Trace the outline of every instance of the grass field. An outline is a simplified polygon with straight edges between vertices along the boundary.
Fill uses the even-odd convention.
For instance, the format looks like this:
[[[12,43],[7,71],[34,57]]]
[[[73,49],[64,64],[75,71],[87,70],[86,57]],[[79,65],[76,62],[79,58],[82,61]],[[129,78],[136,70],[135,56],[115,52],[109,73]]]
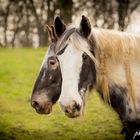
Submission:
[[[42,49],[0,49],[0,140],[64,140],[120,140],[124,138],[120,133],[121,125],[119,120],[117,114],[103,103],[95,92],[92,93],[88,96],[86,108],[84,116],[77,119],[70,119],[65,116],[60,110],[59,106],[57,104],[54,106],[53,111],[50,115],[40,115],[36,113],[30,105],[29,101],[31,94],[34,82],[38,73],[40,66],[46,52],[46,48]]]

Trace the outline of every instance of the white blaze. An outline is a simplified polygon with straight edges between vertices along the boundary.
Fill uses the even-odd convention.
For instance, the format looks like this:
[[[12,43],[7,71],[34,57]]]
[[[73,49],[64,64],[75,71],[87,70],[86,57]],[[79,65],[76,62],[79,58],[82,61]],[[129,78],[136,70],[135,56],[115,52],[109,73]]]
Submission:
[[[59,56],[58,57],[60,64],[61,71],[62,75],[62,89],[61,94],[59,99],[59,103],[60,103],[65,106],[71,106],[73,103],[74,100],[77,104],[82,105],[82,100],[80,95],[78,91],[79,78],[81,70],[82,64],[82,53],[84,53],[76,48],[76,47],[69,44],[67,48],[66,48],[64,53]]]

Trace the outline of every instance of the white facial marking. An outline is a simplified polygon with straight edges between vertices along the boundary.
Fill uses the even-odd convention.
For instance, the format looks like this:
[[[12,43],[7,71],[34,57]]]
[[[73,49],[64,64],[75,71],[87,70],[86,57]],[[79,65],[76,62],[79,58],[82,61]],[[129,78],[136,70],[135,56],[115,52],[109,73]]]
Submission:
[[[44,70],[43,75],[41,79],[42,80],[44,80],[46,75],[46,72]]]
[[[82,56],[83,52],[78,49],[74,46],[72,46],[69,42],[69,44],[64,53],[59,56],[58,57],[60,64],[61,71],[62,75],[62,89],[61,94],[59,99],[59,103],[60,103],[64,106],[70,106],[73,104],[73,100],[74,101],[78,104],[82,106],[82,100],[78,90],[79,78],[81,70],[82,64]]]

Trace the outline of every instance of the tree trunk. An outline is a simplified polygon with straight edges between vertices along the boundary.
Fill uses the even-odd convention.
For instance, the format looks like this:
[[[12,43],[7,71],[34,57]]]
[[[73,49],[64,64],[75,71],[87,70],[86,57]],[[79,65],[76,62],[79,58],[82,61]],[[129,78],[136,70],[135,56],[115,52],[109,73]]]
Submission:
[[[11,4],[11,1],[9,1],[7,7],[6,6],[6,11],[4,21],[4,45],[6,48],[7,44],[7,29],[8,23],[7,25],[9,13]]]
[[[71,22],[71,18],[73,13],[72,8],[73,10],[73,1],[71,0],[60,0],[62,1],[58,0],[57,1],[58,7],[60,10],[60,15],[65,22],[66,23],[70,23]]]
[[[119,30],[123,31],[126,26],[126,21],[127,23],[126,19],[128,15],[128,11],[130,2],[130,0],[118,0],[118,17],[119,21],[118,22],[119,26]]]
[[[46,46],[47,42],[47,34],[44,30],[43,25],[41,25],[41,23],[37,14],[36,9],[34,5],[34,1],[33,0],[29,0],[31,5],[31,10],[36,20],[37,27],[38,31],[39,39],[39,46],[44,47],[42,46]]]

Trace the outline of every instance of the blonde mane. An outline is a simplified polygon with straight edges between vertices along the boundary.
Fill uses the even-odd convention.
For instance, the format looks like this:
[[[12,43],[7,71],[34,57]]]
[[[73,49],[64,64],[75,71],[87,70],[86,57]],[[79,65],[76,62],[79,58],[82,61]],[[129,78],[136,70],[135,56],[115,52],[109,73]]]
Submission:
[[[140,36],[112,30],[98,29],[93,29],[93,35],[96,41],[96,48],[95,52],[96,56],[95,56],[98,61],[99,65],[97,69],[97,84],[99,87],[100,85],[103,92],[103,96],[105,101],[110,103],[109,94],[109,69],[108,63],[109,65],[110,61],[112,61],[111,64],[121,64],[124,68],[125,76],[127,83],[126,83],[128,91],[128,95],[129,95],[132,102],[134,106],[134,110],[135,108],[135,103],[136,99],[135,96],[134,83],[133,74],[131,68],[131,64],[133,60],[138,61],[139,61],[140,64],[140,60],[138,60],[138,56],[140,56]]]

